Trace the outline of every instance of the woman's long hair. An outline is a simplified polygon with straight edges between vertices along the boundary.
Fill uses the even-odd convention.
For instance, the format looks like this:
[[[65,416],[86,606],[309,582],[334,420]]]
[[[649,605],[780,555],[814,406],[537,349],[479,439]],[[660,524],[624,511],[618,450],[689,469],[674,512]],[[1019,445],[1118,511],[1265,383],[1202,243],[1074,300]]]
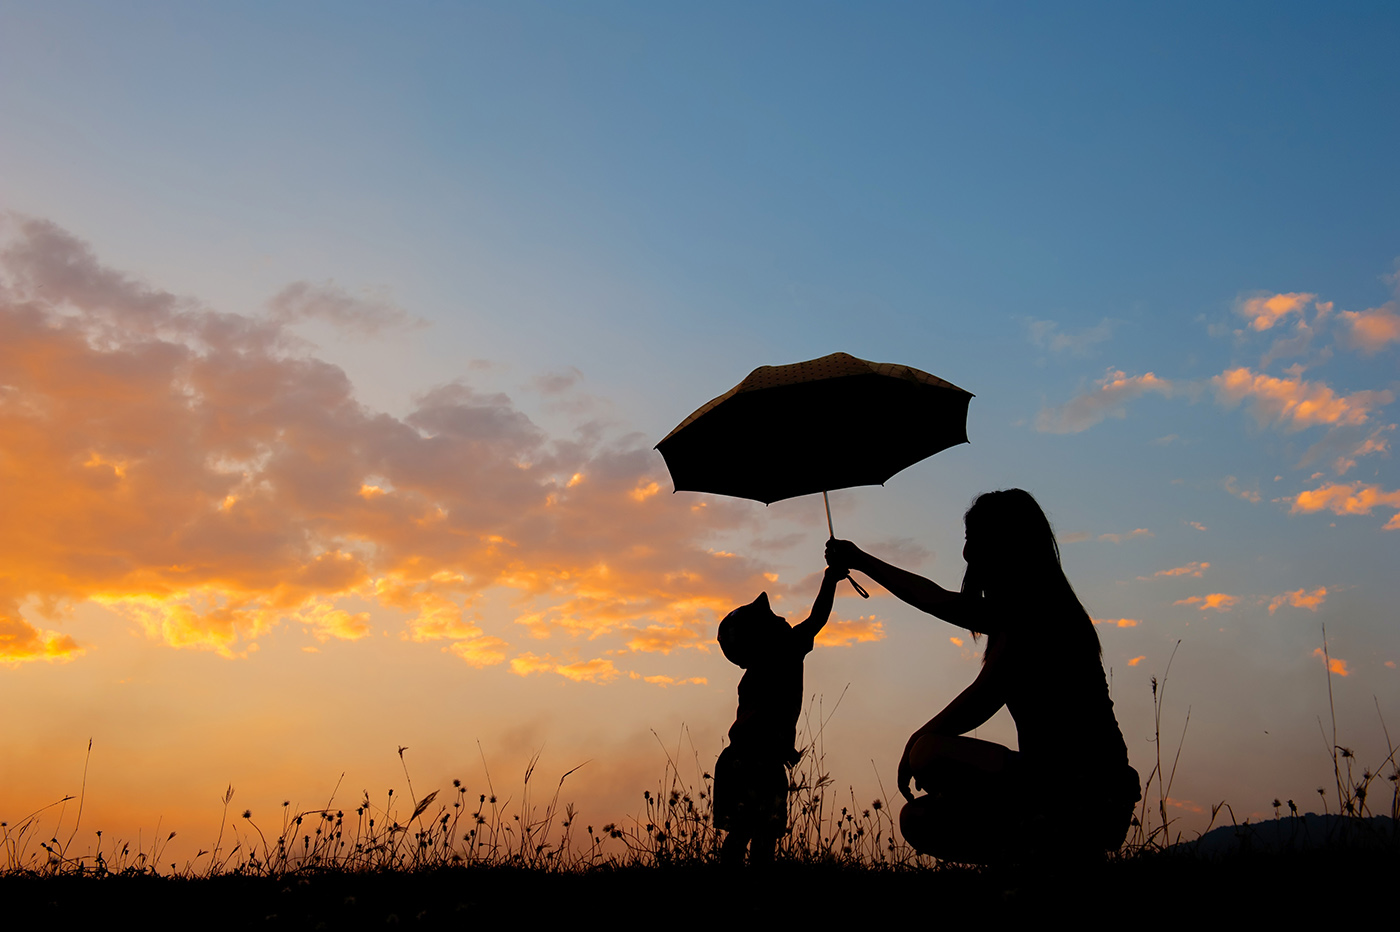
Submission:
[[[972,597],[993,599],[1014,611],[1034,610],[1048,624],[1055,626],[1059,635],[1089,633],[1099,654],[1102,650],[1092,623],[1062,569],[1059,548],[1050,523],[1034,497],[1020,488],[981,493],[963,516],[971,549],[961,592]],[[1027,604],[1027,599],[1035,599],[1038,604]]]

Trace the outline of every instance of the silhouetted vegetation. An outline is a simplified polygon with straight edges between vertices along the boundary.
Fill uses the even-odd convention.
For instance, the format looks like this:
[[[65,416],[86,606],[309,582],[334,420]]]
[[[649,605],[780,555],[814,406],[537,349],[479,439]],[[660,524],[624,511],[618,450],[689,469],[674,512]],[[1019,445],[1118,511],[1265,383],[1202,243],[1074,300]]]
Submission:
[[[696,754],[688,767],[668,750],[661,780],[642,794],[638,814],[622,821],[590,824],[560,798],[570,770],[540,800],[535,759],[528,764],[518,793],[474,792],[457,780],[449,789],[415,795],[405,761],[407,795],[390,789],[378,800],[366,794],[353,805],[297,810],[285,801],[270,831],[250,810],[236,811],[232,786],[222,796],[223,826],[210,847],[181,863],[163,858],[174,831],[142,844],[109,841],[101,831],[81,832],[81,793],[72,827],[42,828],[68,797],[13,824],[0,822],[0,890],[10,919],[30,918],[69,927],[129,914],[154,922],[198,921],[204,928],[351,928],[412,923],[427,928],[485,921],[578,921],[605,911],[650,912],[682,926],[707,923],[710,893],[722,886],[751,903],[757,917],[863,921],[905,902],[937,898],[949,919],[1131,909],[1169,892],[1175,909],[1206,908],[1233,898],[1299,891],[1387,889],[1400,865],[1400,777],[1394,744],[1379,768],[1359,768],[1351,751],[1333,741],[1334,789],[1319,791],[1325,814],[1301,816],[1294,801],[1273,800],[1274,819],[1252,825],[1223,803],[1212,808],[1212,820],[1230,823],[1185,840],[1165,812],[1175,766],[1162,752],[1144,787],[1144,799],[1125,847],[1097,863],[1056,857],[1052,836],[1037,859],[988,869],[935,861],[902,843],[888,799],[858,800],[850,789],[840,794],[825,768],[821,715],[808,712],[802,759],[792,771],[788,831],[767,871],[724,869],[712,816],[711,777]],[[1320,915],[1333,907],[1323,896],[1304,899],[1289,910]],[[1165,683],[1153,685],[1159,747]]]

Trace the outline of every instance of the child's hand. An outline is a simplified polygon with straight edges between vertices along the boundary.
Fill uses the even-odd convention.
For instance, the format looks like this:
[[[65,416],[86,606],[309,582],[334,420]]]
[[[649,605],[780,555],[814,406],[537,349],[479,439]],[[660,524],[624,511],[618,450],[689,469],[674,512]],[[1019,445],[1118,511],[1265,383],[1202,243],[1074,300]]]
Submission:
[[[828,566],[824,571],[824,581],[829,582],[838,582],[849,575],[849,570],[834,566]]]

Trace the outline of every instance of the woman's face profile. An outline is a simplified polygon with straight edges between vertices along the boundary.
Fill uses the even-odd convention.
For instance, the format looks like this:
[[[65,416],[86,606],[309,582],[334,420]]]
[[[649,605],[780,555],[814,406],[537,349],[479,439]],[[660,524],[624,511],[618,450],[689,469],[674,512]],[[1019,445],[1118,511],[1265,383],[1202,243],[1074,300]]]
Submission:
[[[970,567],[986,556],[986,546],[985,535],[977,532],[971,527],[966,527],[965,532],[965,542],[963,550],[963,559]]]
[[[976,568],[983,583],[991,581],[992,574],[998,574],[1010,555],[1007,550],[1007,542],[987,532],[985,528],[968,527],[965,532],[965,541],[963,551],[963,559],[969,568]]]

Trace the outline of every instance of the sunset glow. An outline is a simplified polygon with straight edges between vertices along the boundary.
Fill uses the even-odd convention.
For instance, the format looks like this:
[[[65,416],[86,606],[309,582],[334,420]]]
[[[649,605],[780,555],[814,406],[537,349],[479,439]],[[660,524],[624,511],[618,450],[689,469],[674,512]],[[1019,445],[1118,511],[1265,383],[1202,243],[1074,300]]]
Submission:
[[[1333,778],[1315,724],[1332,713],[1362,767],[1389,754],[1377,717],[1400,722],[1399,472],[1400,242],[1394,54],[1400,17],[1387,10],[1305,16],[1264,5],[1219,10],[915,5],[865,8],[495,4],[336,8],[77,3],[0,10],[0,696],[0,821],[17,819],[86,788],[80,844],[177,832],[171,859],[185,859],[290,800],[308,806],[450,786],[517,800],[528,768],[594,827],[635,817],[669,766],[698,785],[726,743],[743,671],[718,649],[718,621],[760,594],[792,625],[811,612],[829,534],[953,591],[969,585],[963,515],[978,492],[1022,487],[1045,507],[1066,575],[1090,619],[1130,759],[1144,776],[1191,711],[1171,806],[1186,838],[1226,799],[1243,821]],[[678,491],[655,445],[692,412],[756,370],[839,353],[918,368],[972,392],[965,442],[871,484],[771,503]],[[994,640],[936,619],[856,572],[868,600],[846,581],[803,669],[800,741],[818,741],[833,793],[898,808],[893,775],[908,738],[975,679]],[[891,403],[820,414],[810,437],[713,445],[718,460],[774,473],[928,441],[932,416]],[[1015,723],[1003,708],[975,736],[1016,747]],[[1059,636],[1057,613],[1018,607],[1012,623]],[[42,831],[77,814],[59,803]]]

